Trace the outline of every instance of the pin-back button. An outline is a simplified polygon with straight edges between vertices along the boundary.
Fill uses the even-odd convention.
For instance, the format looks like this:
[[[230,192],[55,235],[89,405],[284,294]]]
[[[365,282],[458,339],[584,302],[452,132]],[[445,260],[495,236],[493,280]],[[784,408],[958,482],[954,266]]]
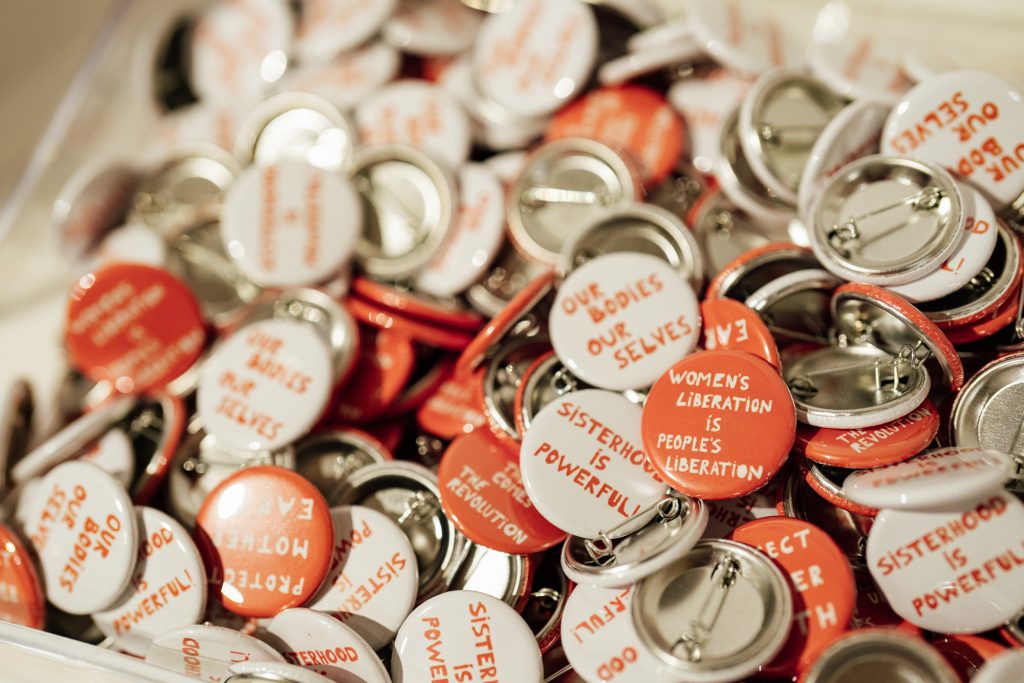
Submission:
[[[778,370],[781,365],[777,346],[771,332],[759,315],[745,304],[729,299],[707,299],[700,304],[702,324],[701,346],[705,349],[711,351],[718,349],[744,351],[763,359]]]
[[[167,264],[168,256],[167,244],[161,235],[150,227],[136,224],[118,227],[106,234],[96,249],[87,269],[95,269],[109,263],[120,262],[136,263],[156,267],[163,267]]]
[[[416,421],[418,426],[425,431],[445,439],[452,439],[460,434],[467,433],[484,426],[486,421],[482,412],[483,407],[478,395],[479,389],[483,383],[484,367],[467,374],[453,373],[420,407],[416,413]]]
[[[624,55],[611,58],[600,65],[597,70],[597,80],[603,86],[615,86],[656,74],[664,70],[670,76],[680,72],[686,72],[694,62],[703,61],[704,51],[692,35],[688,34],[678,40],[640,49],[631,49]]]
[[[35,399],[31,384],[26,379],[18,378],[7,383],[0,391],[0,497],[6,496],[8,489],[14,482],[14,469],[25,456],[36,425],[35,417],[36,413]]]
[[[568,227],[599,215],[611,207],[636,201],[640,190],[639,182],[629,162],[600,142],[579,138],[564,138],[543,145],[534,151],[510,190],[507,208],[510,237],[518,249],[528,257],[542,264],[555,265],[563,245],[571,232]]]
[[[508,678],[511,671],[517,679],[528,681],[542,680],[543,672],[540,653],[533,634],[521,616],[510,607],[496,598],[472,591],[452,591],[432,598],[419,606],[404,623],[396,638],[392,658],[392,676],[395,683],[411,683],[439,675],[455,677],[461,673],[481,679],[490,678],[497,680]],[[431,658],[431,652],[440,652],[439,656]]]
[[[204,624],[184,627],[165,632],[154,639],[145,656],[146,663],[190,677],[208,681],[226,680],[231,674],[230,667],[234,664],[247,661],[284,662],[283,658],[272,647],[253,637],[225,627]]]
[[[139,180],[137,172],[118,165],[109,165],[96,162],[83,166],[73,173],[61,188],[52,208],[51,219],[55,227],[61,253],[75,260],[86,254],[107,232],[120,224],[126,213]]]
[[[316,486],[326,499],[330,499],[347,478],[363,467],[373,464],[379,464],[393,459],[391,452],[372,435],[352,428],[315,432],[295,443],[296,471]]]
[[[703,501],[708,510],[708,525],[701,538],[712,539],[725,538],[730,532],[747,523],[761,518],[775,516],[781,513],[777,508],[778,486],[774,482],[760,491],[738,497],[714,501]],[[784,475],[779,476],[784,479]]]
[[[526,433],[534,418],[544,407],[569,393],[589,388],[587,384],[572,375],[558,359],[552,350],[538,357],[523,373],[516,394],[513,408],[517,433],[522,434]]]
[[[381,330],[392,331],[409,337],[425,346],[454,351],[463,351],[472,341],[470,334],[464,331],[439,326],[395,313],[390,309],[368,302],[358,297],[349,297],[345,302],[346,307],[353,317],[361,323]]]
[[[514,337],[504,341],[493,350],[485,371],[481,388],[484,415],[492,433],[500,439],[510,439],[517,442],[522,439],[522,435],[518,430],[515,409],[515,400],[522,382],[522,378],[526,371],[542,355],[550,351],[550,342],[545,334],[533,336]]]
[[[824,530],[840,547],[853,567],[867,571],[864,556],[864,548],[868,531],[873,521],[872,517],[859,514],[835,505],[830,498],[810,486],[809,467],[802,462],[791,468],[778,490],[777,513],[808,522]]]
[[[797,468],[806,484],[821,498],[835,506],[851,513],[865,517],[872,518],[878,514],[878,508],[860,504],[849,497],[843,487],[845,480],[858,470],[853,470],[814,463],[809,461],[798,461]]]
[[[1024,563],[1020,548],[1024,537],[1024,505],[1011,494],[999,492],[985,495],[969,503],[933,512],[883,510],[876,518],[868,538],[867,557],[871,573],[893,608],[901,617],[922,628],[942,633],[975,633],[998,627],[1024,607],[1024,585],[1019,576]]]
[[[354,679],[368,683],[391,683],[386,670],[370,644],[360,636],[358,631],[328,614],[324,614],[314,609],[290,608],[279,613],[267,624],[265,640],[284,656],[288,663],[299,666],[337,683],[347,683]],[[414,588],[407,604],[410,610],[415,593]]]
[[[95,465],[112,476],[125,490],[131,485],[134,475],[134,453],[128,436],[122,429],[114,428],[106,433],[79,457],[83,461]]]
[[[484,95],[521,116],[541,116],[555,111],[585,86],[597,59],[598,45],[598,28],[592,9],[578,0],[528,0],[516,3],[504,14],[487,17],[480,28],[473,54],[473,77]]]
[[[711,173],[713,169],[713,160],[718,156],[719,132],[722,124],[740,105],[743,97],[752,83],[751,79],[722,68],[700,69],[690,78],[676,80],[667,91],[668,102],[681,114],[686,127],[691,157],[695,168],[702,173]]]
[[[706,278],[713,279],[731,263],[747,252],[773,243],[779,236],[777,230],[766,230],[763,225],[753,220],[731,203],[720,190],[715,189],[701,196],[686,215],[687,224],[691,226],[694,237],[698,244],[704,261]],[[650,201],[657,202],[657,196],[651,196]]]
[[[398,0],[307,0],[303,3],[301,17],[296,35],[296,52],[303,62],[326,62],[364,43],[379,31],[398,6]]]
[[[467,537],[483,546],[511,554],[531,554],[548,548],[563,540],[565,533],[552,524],[534,504],[525,487],[517,453],[481,429],[455,439],[445,453],[438,472],[441,502],[449,518]]]
[[[449,590],[468,590],[483,593],[499,599],[522,613],[524,603],[528,597],[537,562],[534,556],[507,554],[472,542],[466,557],[460,565],[459,570],[451,585]]]
[[[560,360],[577,376],[592,385],[613,390],[638,389],[651,385],[668,367],[695,349],[700,330],[699,307],[692,289],[671,266],[659,258],[639,253],[605,254],[586,263],[566,278],[556,295],[549,321],[552,344]]]
[[[829,336],[830,304],[834,292],[843,282],[828,272],[813,267],[781,275],[753,292],[745,301],[746,306],[755,311],[780,342],[809,342],[813,344],[828,344]]]
[[[110,608],[93,614],[93,619],[102,632],[110,638],[119,649],[140,657],[145,655],[153,639],[170,630],[197,623],[204,614],[207,589],[206,575],[198,549],[186,529],[165,513],[150,507],[139,507],[135,509],[140,536],[138,558],[131,579],[131,588]]]
[[[763,286],[786,274],[801,270],[821,267],[811,250],[789,242],[772,242],[744,252],[726,265],[716,274],[709,284],[706,294],[707,298],[731,298],[742,302]]]
[[[499,315],[504,307],[533,280],[547,272],[545,267],[522,256],[507,239],[489,273],[465,292],[467,301],[477,310],[487,316],[493,317]]]
[[[802,58],[803,45],[768,7],[753,6],[736,0],[721,2],[714,0],[700,0],[689,4],[686,15],[690,28],[712,58],[729,69],[752,75],[758,75],[774,67],[797,66]]]
[[[891,680],[918,680],[939,683],[957,683],[959,678],[938,652],[923,639],[892,628],[857,629],[840,637],[819,654],[813,665],[800,678],[800,683],[843,683],[892,677]]]
[[[903,417],[874,427],[844,430],[823,428],[800,424],[797,429],[796,446],[809,460],[821,464],[851,469],[874,468],[901,462],[921,452],[933,442],[939,430],[940,418],[938,410],[927,398],[922,404]]]
[[[930,643],[954,669],[962,681],[973,681],[975,673],[988,660],[1006,651],[1005,647],[984,637],[967,635],[952,635],[934,639]]]
[[[391,308],[404,315],[444,327],[449,327],[475,332],[483,326],[484,320],[479,314],[460,304],[458,300],[451,297],[436,296],[415,291],[402,284],[386,284],[363,277],[357,277],[353,279],[351,291],[355,294],[378,304]]]
[[[975,673],[971,679],[972,683],[1012,683],[1019,678],[1020,672],[1024,666],[1024,651],[1018,650],[1008,650],[993,657],[984,663]]]
[[[1001,491],[1005,482],[1013,475],[1015,468],[1013,457],[999,451],[960,447],[953,447],[928,451],[902,462],[874,469],[854,471],[843,483],[844,494],[853,502],[878,508],[926,511],[965,504],[980,497]]]
[[[412,147],[388,144],[358,149],[354,162],[353,181],[364,202],[362,237],[356,247],[357,260],[369,275],[389,279],[397,279],[415,274],[434,258],[442,246],[456,215],[457,193],[454,180],[445,169],[427,155]]]
[[[1024,389],[1024,354],[1017,353],[991,362],[974,375],[957,396],[951,411],[950,428],[953,444],[958,446],[990,449],[1018,455],[1024,452],[1024,439],[1016,407]]]
[[[644,646],[658,658],[687,680],[713,682],[736,680],[757,671],[774,657],[784,645],[793,617],[793,600],[785,577],[769,558],[753,548],[737,542],[705,540],[699,543],[684,557],[640,581],[634,588],[631,609],[634,625]]]
[[[364,328],[360,335],[362,340],[359,352],[359,361],[352,376],[342,384],[340,390],[336,391],[336,402],[332,408],[333,415],[348,423],[361,424],[379,417],[398,397],[411,378],[415,362],[415,348],[410,336],[398,330]]]
[[[34,490],[19,501],[16,517],[39,558],[48,601],[63,611],[73,614],[89,614],[110,607],[128,586],[136,560],[139,542],[139,530],[128,493],[109,475],[92,464],[73,461],[58,466],[45,476]]]
[[[27,546],[15,532],[4,524],[0,524],[0,584],[5,588],[0,594],[0,620],[34,629],[43,629],[45,620],[44,597],[42,584]]]
[[[201,354],[206,335],[197,303],[187,287],[164,270],[140,264],[115,263],[107,265],[79,279],[71,294],[66,313],[66,345],[73,363],[96,381],[109,381],[121,393],[140,393],[160,387],[189,369]]]
[[[763,184],[753,172],[750,161],[744,152],[741,142],[741,135],[738,127],[739,111],[733,111],[725,120],[719,130],[719,136],[714,155],[712,172],[719,183],[721,191],[736,205],[756,220],[778,229],[784,228],[795,215],[794,205],[787,199],[782,198],[771,189]]]
[[[318,96],[329,102],[340,111],[347,112],[376,90],[392,80],[399,72],[401,57],[399,51],[382,41],[371,41],[365,45],[340,55],[329,63],[304,65],[288,71],[280,82],[281,90],[308,92]]]
[[[333,527],[327,503],[313,485],[296,473],[277,467],[260,466],[240,470],[222,481],[205,500],[196,520],[200,548],[210,570],[211,581],[219,587],[219,599],[228,610],[244,616],[269,617],[285,608],[302,605],[314,595],[328,571],[332,559]],[[244,541],[248,537],[256,538],[254,544]]]
[[[777,657],[761,669],[761,675],[791,677],[808,668],[821,648],[847,629],[853,613],[856,599],[854,577],[845,555],[824,531],[806,522],[785,517],[772,517],[749,522],[733,531],[728,538],[755,547],[774,560],[789,577],[794,598],[794,623],[787,640]]]
[[[482,20],[482,14],[474,11],[458,0],[428,0],[424,2],[402,3],[382,28],[382,37],[389,43],[407,53],[424,56],[457,54],[471,47],[475,40]]]
[[[226,679],[224,683],[322,683],[324,677],[318,673],[296,665],[280,662],[245,661],[233,664],[229,667],[230,677]]]
[[[684,359],[668,370],[652,388],[643,410],[642,428],[644,447],[651,462],[662,480],[687,495],[715,500],[744,495],[761,487],[780,469],[788,454],[794,439],[796,416],[789,390],[773,367],[759,358],[741,351],[718,350],[699,353]]]

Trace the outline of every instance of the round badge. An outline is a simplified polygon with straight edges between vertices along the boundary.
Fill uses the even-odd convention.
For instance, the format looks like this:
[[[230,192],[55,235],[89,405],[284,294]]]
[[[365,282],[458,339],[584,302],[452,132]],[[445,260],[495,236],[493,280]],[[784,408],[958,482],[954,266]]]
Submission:
[[[281,611],[266,626],[266,640],[280,652],[288,663],[308,669],[336,683],[350,683],[355,680],[365,683],[389,683],[389,678],[383,664],[369,644],[356,631],[333,617],[312,609],[294,608]]]
[[[466,331],[442,327],[434,323],[428,323],[395,313],[391,310],[355,297],[350,297],[344,303],[352,316],[360,323],[383,330],[392,330],[406,335],[425,346],[447,350],[459,351],[467,347],[472,338]]]
[[[553,347],[560,360],[573,374],[591,385],[611,390],[640,389],[651,385],[673,364],[694,350],[700,333],[700,320],[698,302],[689,284],[664,260],[647,254],[623,252],[604,255],[589,261],[571,273],[558,290],[550,315],[550,334]]]
[[[850,469],[873,468],[900,462],[920,453],[932,443],[939,430],[940,418],[937,408],[927,398],[922,404],[907,415],[875,427],[845,430],[815,427],[803,424],[798,425],[796,436],[796,447],[810,460],[821,464]]]
[[[0,523],[0,620],[29,628],[42,629],[44,625],[45,615],[43,588],[32,558],[26,546],[18,536],[6,525]]]
[[[73,460],[58,466],[43,478],[30,494],[24,494],[19,502],[17,516],[39,560],[49,602],[69,614],[89,614],[110,607],[127,588],[135,565],[139,540],[137,521],[128,494],[110,475],[91,464]]]
[[[189,289],[180,281],[164,270],[140,264],[114,263],[80,278],[71,294],[66,313],[65,340],[68,352],[74,365],[95,381],[109,381],[120,393],[140,393],[159,388],[189,369],[200,356],[205,339],[205,328],[198,304]]]
[[[761,358],[777,369],[781,367],[778,349],[773,336],[765,323],[757,313],[740,301],[724,299],[707,299],[700,304],[702,324],[701,346],[707,350],[714,350],[718,349],[744,351]]]
[[[961,681],[974,681],[973,677],[977,670],[989,659],[993,658],[1006,651],[1004,646],[982,637],[967,635],[956,635],[938,638],[931,641],[931,645],[941,654],[957,673]]]
[[[485,164],[472,163],[461,166],[457,175],[459,187],[459,209],[455,222],[441,249],[416,276],[416,288],[425,293],[441,297],[452,296],[460,293],[483,278],[504,242],[505,210],[504,189],[494,172]]]
[[[514,4],[507,12],[491,15],[483,22],[474,48],[473,59],[473,74],[484,95],[520,117],[539,117],[553,112],[585,87],[597,59],[598,47],[598,27],[592,10],[580,0],[526,0]]]
[[[495,438],[486,430],[479,429],[456,438],[445,452],[438,471],[441,503],[450,519],[471,540],[485,547],[511,554],[531,554],[553,546],[564,539],[565,534],[549,522],[534,505],[524,485],[517,452]]]
[[[974,683],[1017,683],[1020,679],[1020,674],[1024,667],[1024,650],[1015,649],[1004,652],[994,657],[981,666],[970,680]]]
[[[154,638],[170,630],[193,624],[201,620],[205,611],[207,586],[206,575],[198,549],[186,529],[164,512],[148,507],[137,507],[136,512],[140,536],[138,556],[128,593],[112,607],[92,615],[97,627],[114,642],[117,648],[136,656],[144,656]]]
[[[706,351],[687,358],[673,366],[651,389],[643,410],[642,429],[645,450],[662,480],[686,495],[714,500],[736,497],[756,490],[772,478],[785,461],[794,440],[796,415],[788,387],[771,365],[749,354],[737,351]]]
[[[270,646],[251,636],[226,627],[205,624],[185,627],[168,631],[155,638],[145,656],[145,663],[193,678],[213,682],[227,680],[231,675],[230,667],[234,664],[249,661],[264,661],[283,662],[282,657]]]
[[[360,424],[378,417],[394,403],[411,378],[415,364],[416,354],[413,342],[407,335],[391,330],[375,330],[363,327],[360,334],[362,341],[359,354],[359,361],[352,376],[336,393],[338,400],[333,413],[344,422]]]
[[[883,129],[881,149],[883,153],[914,157],[946,167],[983,192],[998,210],[1012,203],[1024,189],[1024,172],[1016,155],[1024,154],[1021,139],[1024,134],[1024,97],[1014,86],[999,77],[981,71],[953,71],[922,82],[909,91],[893,109]]]
[[[361,45],[375,35],[397,8],[399,0],[305,0],[303,4],[296,40],[296,50],[302,62],[324,62]]]
[[[159,232],[145,225],[127,225],[116,229],[107,234],[97,248],[95,254],[97,263],[129,262],[159,267],[164,265],[167,260],[168,246]]]
[[[941,633],[976,633],[999,627],[1024,607],[1024,505],[1010,493],[997,493],[986,496],[958,509],[930,512],[882,510],[875,519],[867,541],[867,562],[872,575],[895,612],[908,621],[924,629]]]
[[[655,657],[641,642],[632,620],[630,612],[632,588],[604,588],[580,585],[573,588],[566,601],[561,620],[561,642],[567,660],[582,680],[599,682],[621,680],[644,681],[648,683],[678,683],[680,676]]]
[[[453,373],[417,410],[416,417],[418,426],[429,433],[445,439],[452,439],[461,434],[472,432],[486,424],[480,393],[483,384],[486,368],[481,368],[468,374]]]
[[[262,683],[266,681],[289,683],[323,683],[325,677],[311,670],[296,665],[280,662],[246,661],[230,665],[230,671],[233,675],[224,683]]]
[[[909,624],[895,613],[879,590],[869,574],[859,572],[854,576],[857,583],[857,601],[851,623],[852,629],[906,626],[908,631],[917,627]]]
[[[346,625],[368,643],[371,650],[378,650],[390,642],[415,603],[418,590],[418,572],[416,555],[406,533],[389,517],[371,508],[360,506],[343,506],[330,509],[335,533],[331,568],[319,592],[309,603],[309,608],[328,614]]]
[[[217,348],[205,363],[197,392],[197,410],[207,431],[230,448],[247,451],[272,450],[287,445],[307,432],[320,416],[326,406],[333,382],[331,357],[327,345],[314,325],[298,321],[265,319],[250,324],[236,331]]]
[[[728,68],[749,75],[758,75],[774,68],[799,66],[803,57],[803,47],[801,43],[773,12],[766,6],[752,5],[741,0],[698,0],[689,4],[687,8],[688,23],[695,36],[713,59]]]
[[[596,140],[614,149],[628,153],[635,163],[645,185],[654,185],[665,179],[675,167],[685,146],[685,133],[681,119],[658,92],[643,86],[628,85],[619,87],[597,89],[560,111],[549,124],[545,141],[581,137]]]
[[[262,286],[283,287],[312,284],[328,279],[350,261],[363,225],[361,200],[348,179],[298,160],[283,160],[267,166],[253,166],[244,171],[230,187],[225,198],[221,221],[221,231],[226,251],[250,280]]]
[[[760,518],[775,516],[783,513],[777,509],[777,492],[770,486],[764,491],[759,491],[738,497],[714,501],[706,501],[705,506],[708,511],[708,523],[702,538],[717,539],[724,538],[731,532],[742,525]]]
[[[419,149],[451,170],[459,168],[469,158],[471,135],[468,116],[459,103],[441,87],[424,81],[409,79],[385,86],[360,104],[355,111],[355,119],[361,143],[365,145],[404,144]]]
[[[719,131],[730,114],[739,107],[743,97],[752,84],[752,80],[723,68],[716,68],[706,73],[679,80],[672,84],[667,93],[668,101],[680,114],[685,124],[692,162],[695,168],[702,173],[712,173],[713,161],[719,154]]]
[[[413,3],[401,3],[398,9],[383,27],[382,36],[387,42],[406,53],[423,56],[453,55],[463,52],[472,46],[482,20],[482,14],[459,0],[423,0]]]
[[[640,428],[641,408],[617,393],[593,389],[571,392],[546,406],[536,415],[523,439],[520,455],[523,482],[530,499],[545,518],[568,534],[584,538],[599,538],[603,533],[613,538],[629,532],[623,525],[634,527],[645,522],[654,513],[651,509],[666,493],[666,486],[659,481],[643,450]]]
[[[135,455],[133,446],[128,436],[122,429],[114,428],[105,434],[80,456],[81,460],[95,465],[112,476],[123,488],[128,489],[132,483],[135,465]]]
[[[330,63],[304,66],[288,72],[281,82],[280,91],[299,91],[311,93],[325,99],[342,112],[348,111],[364,100],[372,93],[390,81],[398,74],[401,62],[401,54],[381,40],[342,54]]]
[[[902,462],[875,469],[854,471],[843,482],[843,494],[856,503],[877,508],[918,510],[929,510],[965,504],[984,496],[998,493],[1015,471],[1014,457],[999,451],[976,448],[949,447],[925,452]]]
[[[508,680],[539,681],[544,677],[540,651],[532,632],[521,616],[505,603],[493,597],[473,591],[460,590],[443,593],[421,604],[404,623],[395,640],[392,658],[392,678],[395,683],[417,683],[430,680],[457,679],[463,675],[467,681]]]
[[[787,641],[778,655],[760,671],[765,676],[791,677],[808,668],[820,650],[848,628],[856,603],[856,588],[852,571],[844,553],[826,533],[811,523],[786,517],[771,517],[744,524],[729,535],[730,539],[755,547],[774,560],[781,570],[789,576],[794,600],[794,622]]]
[[[368,301],[394,310],[402,315],[412,319],[441,327],[448,327],[475,332],[483,326],[485,319],[477,312],[461,304],[455,298],[441,298],[401,289],[396,286],[381,283],[365,277],[356,277],[352,283],[352,292]]]
[[[320,586],[330,567],[334,537],[332,520],[327,503],[314,486],[298,474],[279,467],[259,466],[239,470],[226,478],[208,495],[197,515],[196,523],[200,545],[211,571],[211,583],[220,586],[220,600],[227,609],[242,616],[269,617],[286,608],[305,604]]]

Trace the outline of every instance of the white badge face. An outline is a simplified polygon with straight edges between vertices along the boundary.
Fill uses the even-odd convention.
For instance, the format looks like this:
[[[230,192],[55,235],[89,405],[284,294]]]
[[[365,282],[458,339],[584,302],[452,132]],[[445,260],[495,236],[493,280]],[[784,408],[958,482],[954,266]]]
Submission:
[[[1009,649],[986,661],[974,674],[971,678],[971,683],[1019,683],[1022,671],[1024,671],[1024,650],[1018,649]]]
[[[895,612],[916,626],[940,633],[976,633],[999,627],[1024,607],[1024,505],[1009,492],[985,496],[953,511],[919,512],[883,509],[877,516],[868,537],[867,559],[870,572]]]
[[[292,664],[278,662],[248,661],[230,665],[230,672],[237,675],[250,675],[255,676],[257,680],[280,681],[288,683],[323,683],[325,677],[314,671]]]
[[[258,285],[281,287],[308,285],[324,280],[337,272],[350,261],[363,224],[361,203],[357,192],[346,178],[297,160],[286,160],[264,167],[251,166],[239,176],[227,192],[221,219],[221,230],[226,250],[247,277]]]
[[[631,52],[606,62],[598,68],[598,81],[605,86],[622,84],[662,69],[685,64],[702,59],[704,52],[692,37],[687,37],[671,43],[647,47],[639,51]]]
[[[508,12],[490,15],[483,23],[473,52],[473,71],[476,82],[485,96],[520,116],[535,117],[550,114],[580,92],[586,84],[597,59],[598,43],[597,24],[591,9],[579,0],[524,0],[516,2]]]
[[[983,496],[1001,492],[1004,484],[1013,474],[1015,467],[1014,457],[1002,452],[973,448],[951,447],[928,451],[899,463],[874,469],[856,470],[845,479],[842,492],[853,502],[875,508],[918,510],[931,510],[966,504]]]
[[[727,117],[738,107],[753,81],[722,68],[712,71],[704,76],[684,79],[674,82],[667,92],[667,100],[680,114],[685,122],[693,164],[696,169],[706,174],[712,172],[714,160],[718,155],[719,132]]]
[[[799,66],[803,57],[803,46],[795,31],[785,24],[782,17],[777,16],[768,9],[770,5],[745,2],[744,0],[695,0],[687,5],[687,17],[694,35],[711,57],[727,68],[749,75],[758,75],[774,68]]]
[[[994,211],[982,193],[965,183],[958,183],[962,196],[962,202],[966,216],[964,235],[960,244],[952,256],[945,261],[941,267],[922,278],[905,284],[887,287],[892,291],[914,303],[936,300],[959,290],[968,284],[987,264],[996,246],[998,229]]]
[[[102,632],[113,640],[118,648],[137,656],[144,656],[154,638],[168,631],[198,622],[204,614],[207,588],[205,571],[199,551],[186,529],[165,513],[149,507],[137,507],[136,511],[140,533],[138,559],[127,595],[110,609],[93,614],[93,620]]]
[[[469,121],[465,111],[458,102],[441,87],[420,80],[404,80],[386,86],[357,107],[355,117],[361,143],[365,145],[404,144],[416,147],[450,169],[456,169],[468,160],[471,140]]]
[[[320,416],[327,403],[333,383],[330,354],[326,343],[312,324],[294,321],[269,319],[255,322],[236,331],[215,350],[204,366],[197,393],[197,409],[207,431],[229,449],[252,451],[277,449],[304,435]]]
[[[331,509],[335,538],[331,568],[318,594],[308,605],[312,609],[326,613],[344,623],[359,634],[374,651],[382,648],[390,641],[415,604],[418,590],[418,570],[416,556],[405,532],[389,517],[375,510],[361,506],[340,506]]]
[[[88,614],[107,608],[117,600],[128,586],[136,560],[139,538],[136,516],[128,494],[113,477],[94,465],[78,461],[70,461],[55,468],[45,476],[34,490],[19,501],[17,516],[39,559],[48,600],[61,610],[75,615]]]
[[[544,677],[540,651],[531,629],[517,612],[500,600],[474,591],[450,591],[427,600],[410,615],[397,634],[392,655],[392,677],[395,683],[418,683],[437,680],[496,681],[539,681]]]
[[[666,262],[652,255],[625,252],[603,255],[586,263],[572,272],[559,289],[550,316],[550,330],[552,345],[559,359],[576,376],[593,386],[614,390],[639,389],[652,385],[665,371],[695,349],[700,331],[699,306],[691,286]]]
[[[1008,82],[996,76],[981,71],[954,71],[922,82],[908,92],[894,108],[884,127],[881,146],[882,153],[913,157],[934,162],[947,168],[983,192],[998,211],[1011,203],[1024,191],[1024,104],[1021,93]]]
[[[396,9],[399,0],[302,0],[302,19],[298,28],[296,43],[297,53],[304,63],[326,62],[349,50],[363,44],[375,34]]]
[[[459,194],[459,211],[453,226],[439,252],[416,277],[416,288],[428,294],[443,297],[459,294],[482,278],[504,242],[505,192],[493,171],[485,164],[471,163],[463,166],[458,172]]]
[[[294,608],[282,611],[266,624],[267,640],[281,652],[287,662],[313,671],[336,683],[349,683],[355,680],[367,683],[389,683],[389,677],[382,663],[373,650],[355,631],[333,617],[311,609]]]
[[[520,468],[527,493],[537,509],[552,524],[571,535],[584,538],[598,538],[603,532],[612,538],[619,537],[644,524],[655,513],[640,515],[666,495],[667,486],[658,480],[644,453],[641,434],[641,407],[614,392],[590,389],[569,393],[546,406],[535,416],[523,438],[520,454]]]
[[[396,13],[387,21],[382,32],[383,39],[395,47],[405,52],[422,56],[456,55],[472,46],[484,15],[470,8],[460,0],[418,0],[413,2],[403,2]]]
[[[284,74],[288,64],[288,58],[294,27],[294,18],[286,0],[235,0],[231,2],[215,3],[202,13],[196,22],[191,37],[191,84],[202,101],[228,102],[259,97]]]
[[[80,456],[80,460],[95,465],[112,476],[123,488],[127,489],[131,483],[134,473],[134,452],[132,444],[125,432],[120,429],[116,428],[110,430],[91,447]]]
[[[270,661],[283,662],[283,658],[270,646],[253,637],[228,628],[206,624],[189,626],[165,632],[154,639],[145,656],[146,663],[193,678],[214,683],[226,680],[231,674],[231,665],[248,661]]]
[[[724,538],[738,527],[753,520],[780,514],[777,509],[775,497],[762,490],[739,497],[721,500],[703,501],[708,513],[708,523],[702,538],[719,539]]]
[[[632,587],[620,588],[603,588],[577,585],[567,598],[561,621],[561,641],[566,657],[577,674],[589,683],[601,683],[607,681],[642,681],[646,683],[675,683],[681,680],[680,675],[673,673],[643,645],[632,621],[631,610]]]
[[[155,141],[158,148],[166,150],[173,150],[187,144],[196,142],[213,144],[232,154],[241,123],[260,102],[263,98],[255,97],[247,100],[218,103],[199,103],[179,109],[159,119]]]
[[[159,232],[146,226],[138,225],[126,225],[111,231],[101,242],[96,253],[98,265],[113,262],[129,262],[161,267],[166,261],[168,247]]]
[[[378,41],[344,54],[329,63],[302,67],[288,73],[281,83],[281,90],[309,92],[325,99],[341,111],[350,110],[397,75],[400,67],[401,57],[397,50],[383,42]]]
[[[813,73],[838,93],[850,99],[865,98],[893,104],[911,85],[902,68],[902,46],[899,42],[879,40],[874,37],[871,24],[874,20],[869,13],[858,14],[845,2],[829,2],[822,7],[818,14],[808,52],[808,62]]]

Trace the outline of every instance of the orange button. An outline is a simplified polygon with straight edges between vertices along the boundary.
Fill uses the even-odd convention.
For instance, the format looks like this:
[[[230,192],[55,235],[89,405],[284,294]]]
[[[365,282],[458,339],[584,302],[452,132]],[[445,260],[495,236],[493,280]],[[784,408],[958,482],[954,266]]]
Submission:
[[[854,611],[857,596],[853,574],[846,556],[825,532],[810,523],[787,517],[766,517],[740,526],[729,535],[730,539],[755,547],[773,559],[779,567],[790,579],[794,604],[794,622],[787,640],[779,654],[760,672],[767,676],[795,676],[811,664],[820,650],[847,629]]]
[[[402,291],[391,286],[362,277],[355,277],[352,284],[352,292],[371,302],[390,308],[403,315],[431,324],[476,332],[486,321],[475,311],[444,304],[442,299],[436,302],[424,296]]]
[[[327,502],[312,484],[296,473],[279,467],[261,466],[239,470],[222,481],[206,498],[196,519],[197,541],[206,562],[212,585],[220,585],[220,598],[225,608],[239,615],[260,618],[273,616],[283,609],[302,605],[315,594],[329,569],[333,548],[333,524]]]
[[[346,423],[361,424],[379,416],[396,401],[412,375],[416,359],[414,344],[407,334],[393,330],[375,330],[365,327],[359,331],[361,342],[358,362],[350,379],[335,391],[336,403],[331,412],[336,419]]]
[[[939,429],[940,421],[939,412],[932,402],[926,399],[920,406],[907,415],[876,427],[848,430],[820,428],[802,424],[798,426],[795,447],[810,460],[822,464],[851,469],[873,468],[900,462],[918,454],[932,443]]]
[[[407,335],[423,345],[448,350],[464,350],[472,338],[467,332],[444,328],[432,323],[427,323],[395,313],[390,309],[357,297],[350,297],[344,302],[350,314],[359,322],[383,330],[391,330]]]
[[[417,424],[425,431],[445,439],[451,439],[461,434],[468,433],[486,424],[482,399],[482,386],[486,369],[482,367],[468,374],[455,373],[444,382],[433,395],[425,401],[416,414]]]
[[[113,263],[81,278],[71,292],[66,314],[66,346],[74,365],[96,381],[109,381],[121,393],[139,393],[160,388],[192,366],[201,354],[206,337],[205,328],[198,304],[187,286],[163,269],[139,264]]]
[[[730,299],[707,299],[700,304],[702,324],[701,346],[707,350],[728,349],[748,352],[763,359],[778,370],[780,366],[779,352],[774,339],[767,326],[756,312],[741,302]]]
[[[6,525],[0,524],[0,621],[8,622],[35,629],[43,629],[45,616],[43,587],[25,543]]]
[[[532,504],[522,483],[518,453],[499,441],[486,430],[479,429],[455,439],[443,456],[438,473],[442,505],[450,520],[471,540],[485,547],[511,554],[531,554],[548,548],[562,541],[567,535],[547,521]]]
[[[675,489],[689,496],[714,500],[741,496],[758,489],[772,478],[785,461],[794,440],[796,418],[794,405],[786,384],[772,366],[759,358],[741,351],[717,350],[693,354],[676,364],[653,385],[645,404],[642,417],[642,431],[645,450],[661,478]]]

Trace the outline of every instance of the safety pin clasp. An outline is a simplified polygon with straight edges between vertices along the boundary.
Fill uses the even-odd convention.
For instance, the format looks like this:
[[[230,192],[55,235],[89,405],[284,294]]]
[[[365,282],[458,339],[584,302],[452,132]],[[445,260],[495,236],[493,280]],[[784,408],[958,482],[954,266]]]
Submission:
[[[689,505],[682,499],[676,496],[668,495],[643,509],[613,527],[599,532],[596,538],[585,540],[584,544],[590,558],[599,566],[608,566],[616,561],[615,548],[611,535],[649,514],[652,510],[657,510],[657,523],[666,523],[681,517],[684,519],[689,513]]]

